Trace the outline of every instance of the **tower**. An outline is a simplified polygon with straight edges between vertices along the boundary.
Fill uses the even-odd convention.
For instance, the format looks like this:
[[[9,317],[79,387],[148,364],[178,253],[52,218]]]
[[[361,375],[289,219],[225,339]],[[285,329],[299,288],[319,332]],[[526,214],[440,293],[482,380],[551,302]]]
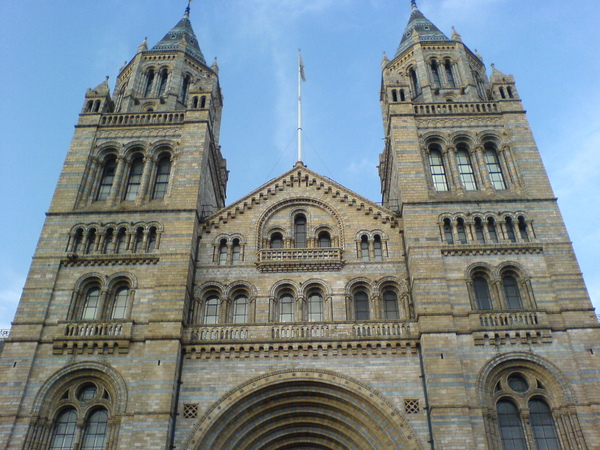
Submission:
[[[539,392],[543,407],[529,400],[536,379],[542,387],[542,373],[589,365],[588,354],[570,346],[574,328],[587,327],[597,336],[597,325],[577,263],[512,76],[503,73],[493,66],[488,80],[482,57],[468,48],[454,29],[450,39],[424,16],[412,0],[412,12],[393,60],[384,59],[381,98],[386,145],[379,166],[384,204],[398,205],[403,218],[403,231],[412,298],[421,333],[420,342],[428,394],[431,421],[436,444],[442,447],[497,448],[500,436],[520,442],[515,445],[542,445],[529,419],[535,408],[552,408],[573,419],[575,410],[584,417],[591,412],[582,403],[572,409],[568,401],[557,401],[557,393]],[[492,347],[498,366],[483,369],[474,361]],[[528,425],[517,436],[507,437],[506,416]],[[472,397],[480,395],[479,413],[484,418],[485,434],[473,419]],[[560,434],[578,436],[578,425],[565,427],[555,418]],[[583,438],[561,441],[565,448],[586,448]],[[511,373],[529,386],[521,390],[511,387]],[[452,432],[455,421],[460,421],[470,438]],[[468,378],[477,376],[478,393],[470,391]],[[534,355],[542,355],[548,359],[536,367]],[[594,345],[579,334],[581,347]],[[569,354],[568,362],[557,355],[564,351]],[[582,371],[570,383],[581,383]]]
[[[132,60],[121,69],[112,94],[107,81],[88,91],[39,243],[15,321],[0,358],[0,446],[12,449],[99,448],[260,449],[591,448],[600,440],[598,359],[599,328],[513,79],[493,67],[489,80],[481,57],[466,46],[455,30],[449,38],[422,14],[413,0],[411,15],[394,59],[384,58],[380,96],[386,145],[379,161],[383,206],[363,197],[297,162],[291,169],[225,206],[228,173],[218,145],[222,103],[217,63],[207,66],[189,20],[190,12],[151,49],[144,40]]]
[[[121,448],[122,442],[156,442],[164,448],[170,442],[176,404],[172,395],[178,385],[181,325],[190,301],[194,254],[201,213],[224,207],[227,169],[218,144],[222,104],[217,63],[207,66],[190,22],[189,6],[181,20],[151,49],[144,40],[132,60],[121,68],[112,97],[107,81],[88,91],[33,260],[12,332],[12,343],[7,343],[2,356],[15,361],[11,376],[17,392],[4,410],[9,422],[1,440],[11,448],[46,448],[54,437],[45,417],[55,415],[59,424],[74,419],[103,428],[110,421],[105,439],[107,448]],[[131,411],[130,425],[115,426],[125,407],[122,389],[129,390],[129,400],[137,404]],[[136,383],[148,386],[132,396],[131,385],[122,378],[133,370],[138,372]],[[98,439],[80,428],[77,435],[60,438],[82,445],[83,440]],[[50,388],[50,396],[42,400],[29,383]],[[56,385],[50,379],[56,371],[70,374]],[[30,418],[22,415],[37,400],[40,407]],[[47,403],[53,395],[62,396],[61,405]],[[99,407],[91,414],[86,408],[91,399]],[[93,355],[94,362],[82,362],[82,355]],[[137,429],[134,423],[145,423],[151,430]]]

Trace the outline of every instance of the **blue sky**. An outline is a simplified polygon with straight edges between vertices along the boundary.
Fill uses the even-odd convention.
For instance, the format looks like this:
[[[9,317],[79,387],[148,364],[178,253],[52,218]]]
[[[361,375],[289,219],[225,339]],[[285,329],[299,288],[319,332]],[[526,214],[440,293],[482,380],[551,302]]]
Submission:
[[[192,3],[191,20],[208,64],[218,55],[221,85],[225,96],[221,142],[230,172],[228,204],[291,167],[296,159],[296,49],[302,48],[307,80],[304,86],[304,161],[312,169],[373,200],[381,200],[376,165],[384,143],[379,98],[382,51],[393,57],[410,13],[410,0],[197,0]],[[152,47],[181,18],[187,2],[182,0],[0,0],[0,54],[3,60],[0,75],[0,149],[4,162],[0,168],[0,211],[0,328],[9,328],[26,275],[87,88],[96,87],[108,74],[112,88],[119,68],[132,58],[145,36]],[[594,304],[600,307],[600,158],[600,59],[597,50],[600,46],[600,1],[590,0],[418,0],[420,10],[449,36],[453,25],[471,49],[477,49],[488,66],[494,62],[499,70],[514,76],[573,243]]]

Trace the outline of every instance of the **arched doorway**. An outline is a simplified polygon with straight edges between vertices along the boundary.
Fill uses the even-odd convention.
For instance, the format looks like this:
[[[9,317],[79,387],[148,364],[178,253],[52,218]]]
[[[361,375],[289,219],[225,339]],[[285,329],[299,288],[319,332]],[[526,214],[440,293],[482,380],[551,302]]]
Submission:
[[[185,448],[192,450],[217,449],[255,450],[288,450],[311,449],[332,450],[365,449],[373,450],[418,449],[422,447],[415,434],[401,412],[369,387],[357,381],[328,371],[294,370],[277,372],[251,380],[226,395],[205,414],[190,437]]]

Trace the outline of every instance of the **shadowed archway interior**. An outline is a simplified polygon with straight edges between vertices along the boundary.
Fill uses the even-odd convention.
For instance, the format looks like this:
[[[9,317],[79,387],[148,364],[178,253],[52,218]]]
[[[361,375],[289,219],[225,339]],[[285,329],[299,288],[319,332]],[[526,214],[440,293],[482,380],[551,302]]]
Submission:
[[[347,383],[346,387],[314,379],[288,379],[254,389],[248,389],[249,393],[236,399],[226,399],[212,411],[225,410],[220,414],[211,414],[203,420],[190,448],[198,449],[231,448],[239,450],[262,449],[266,450],[317,449],[329,450],[366,449],[381,450],[420,448],[410,427],[398,411],[383,403],[377,395],[363,388],[358,392],[354,383]]]

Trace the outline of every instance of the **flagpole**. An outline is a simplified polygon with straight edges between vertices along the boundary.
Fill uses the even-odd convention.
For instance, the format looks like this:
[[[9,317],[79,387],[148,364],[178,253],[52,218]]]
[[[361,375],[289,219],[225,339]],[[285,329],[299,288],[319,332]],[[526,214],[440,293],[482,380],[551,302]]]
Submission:
[[[303,71],[301,55],[299,49],[298,54],[298,113],[297,111],[298,116],[297,120],[298,124],[298,162],[302,162],[302,89],[301,85],[303,77]]]

